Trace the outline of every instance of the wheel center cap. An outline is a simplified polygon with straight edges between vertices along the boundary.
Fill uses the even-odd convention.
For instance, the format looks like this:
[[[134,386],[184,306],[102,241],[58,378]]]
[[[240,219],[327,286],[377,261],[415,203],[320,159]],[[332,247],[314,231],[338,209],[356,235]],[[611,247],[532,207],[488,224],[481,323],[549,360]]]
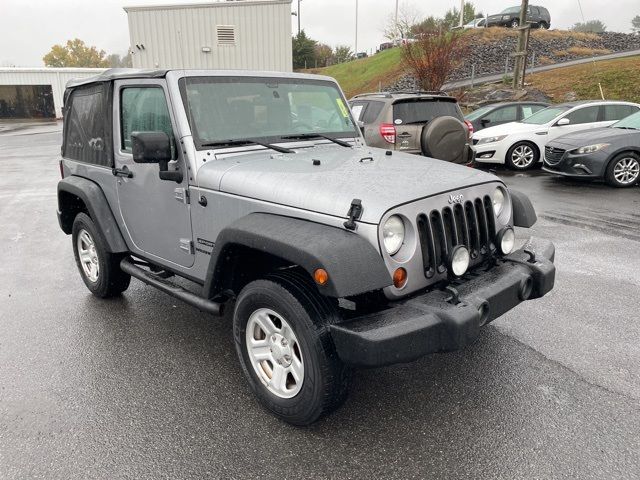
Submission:
[[[292,352],[290,344],[285,337],[279,334],[274,334],[269,338],[270,350],[275,362],[284,367],[290,366],[292,361]]]

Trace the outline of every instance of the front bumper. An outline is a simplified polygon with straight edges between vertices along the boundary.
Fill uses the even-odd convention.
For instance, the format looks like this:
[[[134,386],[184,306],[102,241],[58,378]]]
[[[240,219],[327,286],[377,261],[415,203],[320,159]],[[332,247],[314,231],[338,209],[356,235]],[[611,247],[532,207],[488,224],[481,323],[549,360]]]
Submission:
[[[554,245],[547,241],[530,239],[523,247],[499,261],[497,265],[481,273],[473,272],[462,284],[453,286],[454,290],[436,290],[405,300],[392,303],[387,309],[331,326],[331,334],[339,357],[347,364],[363,367],[375,367],[412,361],[430,353],[458,350],[473,342],[479,334],[480,328],[502,315],[524,301],[542,297],[553,288],[555,279]]]
[[[508,149],[505,141],[479,145],[474,145],[473,148],[475,152],[475,162],[480,163],[487,163],[504,164],[505,162],[506,154]],[[491,155],[487,158],[483,158],[483,155]]]
[[[595,178],[602,178],[605,173],[606,165],[608,164],[609,154],[604,151],[601,151],[590,154],[574,154],[567,152],[558,163],[554,164],[549,163],[545,157],[543,164],[543,170],[550,173],[570,177]]]

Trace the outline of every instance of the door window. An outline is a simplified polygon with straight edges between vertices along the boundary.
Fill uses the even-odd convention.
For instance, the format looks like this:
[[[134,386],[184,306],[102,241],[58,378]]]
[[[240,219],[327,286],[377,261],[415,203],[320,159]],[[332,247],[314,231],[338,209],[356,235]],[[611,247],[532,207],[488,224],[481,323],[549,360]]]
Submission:
[[[630,105],[604,105],[604,121],[615,121],[620,120],[639,111],[638,107]]]
[[[493,123],[502,123],[513,122],[517,120],[517,113],[518,107],[516,105],[499,108],[488,114],[483,118]]]
[[[136,132],[146,132],[159,131],[167,133],[170,139],[172,148],[172,157],[175,158],[175,142],[165,95],[163,89],[159,87],[129,87],[122,90],[121,97],[121,150],[130,154],[132,150],[131,133]]]
[[[586,107],[575,110],[567,115],[566,116],[570,121],[570,125],[593,123],[598,121],[598,117],[600,106],[589,106],[591,107]]]

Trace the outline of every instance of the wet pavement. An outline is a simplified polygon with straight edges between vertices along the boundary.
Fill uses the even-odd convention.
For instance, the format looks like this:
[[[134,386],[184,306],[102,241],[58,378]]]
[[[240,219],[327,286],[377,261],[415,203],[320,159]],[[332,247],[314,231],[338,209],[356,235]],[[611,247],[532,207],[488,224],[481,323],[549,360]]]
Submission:
[[[229,318],[213,319],[135,280],[123,297],[106,302],[94,298],[86,290],[75,268],[70,239],[59,230],[55,217],[60,132],[41,129],[0,133],[0,416],[0,478],[386,478],[638,478],[640,474],[640,328],[638,309],[640,292],[640,188],[614,190],[606,186],[556,179],[540,172],[521,174],[498,171],[508,185],[530,195],[540,216],[532,231],[518,231],[520,238],[533,233],[557,244],[557,288],[545,298],[523,304],[486,328],[478,342],[463,352],[429,356],[410,364],[356,372],[347,403],[333,415],[306,429],[290,427],[265,413],[253,399],[236,360]]]

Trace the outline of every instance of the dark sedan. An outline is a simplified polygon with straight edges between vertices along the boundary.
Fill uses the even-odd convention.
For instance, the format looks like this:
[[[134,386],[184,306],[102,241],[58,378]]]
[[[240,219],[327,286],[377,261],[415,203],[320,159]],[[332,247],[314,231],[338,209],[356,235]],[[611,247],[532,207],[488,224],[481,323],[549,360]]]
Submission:
[[[548,104],[540,102],[502,102],[481,107],[465,116],[465,119],[472,124],[475,132],[490,127],[512,122],[519,121],[549,106]]]
[[[558,138],[548,143],[545,149],[543,169],[548,172],[565,176],[596,179],[603,178],[609,184],[615,187],[628,187],[638,184],[640,177],[640,112],[623,119],[609,127],[572,133]]]

